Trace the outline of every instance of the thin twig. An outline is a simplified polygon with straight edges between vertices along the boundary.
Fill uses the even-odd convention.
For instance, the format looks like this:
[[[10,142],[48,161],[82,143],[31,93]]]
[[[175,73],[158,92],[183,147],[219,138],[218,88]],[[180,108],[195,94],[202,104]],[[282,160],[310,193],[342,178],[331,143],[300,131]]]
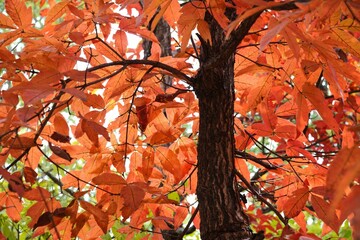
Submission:
[[[248,188],[260,201],[268,206],[278,217],[284,225],[288,225],[288,220],[282,216],[278,210],[270,203],[258,193],[244,177],[236,170],[235,169],[235,173],[240,179]]]
[[[182,232],[178,237],[177,239],[180,240],[182,240],[184,236],[184,234],[185,236],[190,226],[197,214],[199,210],[199,206],[197,206],[188,223]]]

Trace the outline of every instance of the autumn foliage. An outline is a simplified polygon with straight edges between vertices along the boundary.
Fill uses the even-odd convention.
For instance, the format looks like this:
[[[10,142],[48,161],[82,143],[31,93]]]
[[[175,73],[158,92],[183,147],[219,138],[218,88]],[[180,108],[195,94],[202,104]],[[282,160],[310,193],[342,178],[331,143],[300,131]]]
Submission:
[[[103,235],[136,239],[163,239],[180,229],[177,234],[181,237],[190,232],[190,225],[199,230],[200,219],[194,195],[197,187],[197,147],[199,128],[199,105],[193,88],[205,59],[201,59],[202,46],[213,44],[209,15],[222,28],[230,49],[238,31],[248,19],[258,16],[244,38],[235,47],[234,85],[235,89],[234,122],[236,181],[242,204],[254,233],[264,232],[266,238],[282,237],[318,239],[332,231],[338,234],[344,221],[349,221],[354,239],[360,239],[360,138],[360,70],[360,7],[358,2],[349,0],[310,1],[214,0],[193,1],[159,0],[87,0],[45,1],[5,0],[0,18],[0,151],[0,220],[19,227],[21,233],[32,238],[51,233],[54,239],[92,239]],[[153,31],[162,18],[170,26],[172,37],[171,46],[172,56],[162,56],[161,42]],[[306,222],[308,218],[323,220],[322,233],[310,233]],[[144,41],[151,41],[150,56],[144,59]],[[0,223],[0,239],[9,238],[10,234]],[[163,84],[166,77],[171,78],[171,84]]]

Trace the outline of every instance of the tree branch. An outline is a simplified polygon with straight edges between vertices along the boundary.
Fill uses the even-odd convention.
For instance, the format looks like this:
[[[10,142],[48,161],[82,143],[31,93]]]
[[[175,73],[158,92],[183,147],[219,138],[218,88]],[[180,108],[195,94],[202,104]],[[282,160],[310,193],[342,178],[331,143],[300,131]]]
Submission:
[[[141,59],[132,59],[134,60],[129,60],[117,61],[101,64],[88,69],[89,72],[93,72],[93,71],[111,66],[115,66],[119,65],[123,66],[127,66],[139,64],[151,66],[155,68],[158,68],[164,70],[168,72],[172,75],[178,78],[182,79],[192,86],[193,82],[193,79],[181,71],[166,64],[156,61]]]
[[[247,153],[236,149],[235,152],[235,157],[239,158],[243,158],[243,159],[252,161],[266,168],[267,169],[273,169],[273,170],[278,168],[280,167],[267,162],[265,162]]]
[[[211,65],[209,66],[205,66],[208,68],[212,67],[214,63],[215,64],[223,59],[228,59],[230,55],[234,53],[237,47],[245,37],[248,33],[250,29],[264,10],[262,10],[257,12],[243,20],[239,27],[235,30],[231,32],[230,36],[224,43],[221,48],[223,50],[220,55],[219,55],[207,64]],[[274,10],[278,11],[285,10],[291,10],[298,9],[298,8],[295,3],[302,2],[307,2],[310,0],[296,0],[298,1],[293,1],[285,3],[284,4],[271,7],[267,8],[270,10]]]

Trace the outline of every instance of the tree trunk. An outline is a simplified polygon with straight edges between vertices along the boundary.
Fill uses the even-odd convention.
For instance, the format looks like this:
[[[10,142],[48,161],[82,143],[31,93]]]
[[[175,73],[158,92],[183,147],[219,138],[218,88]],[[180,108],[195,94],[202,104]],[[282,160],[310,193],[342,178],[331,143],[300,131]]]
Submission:
[[[195,79],[195,91],[199,100],[200,116],[200,122],[198,146],[198,179],[197,194],[199,202],[199,209],[201,221],[200,226],[202,240],[223,239],[248,239],[252,237],[252,233],[248,227],[248,220],[242,208],[239,193],[236,187],[234,161],[234,122],[233,118],[234,110],[234,54],[227,58],[217,62],[214,65],[213,61],[223,50],[221,47],[224,41],[224,32],[208,13],[206,19],[211,27],[212,39],[212,45],[202,41],[202,49],[200,55],[201,64],[199,73]]]

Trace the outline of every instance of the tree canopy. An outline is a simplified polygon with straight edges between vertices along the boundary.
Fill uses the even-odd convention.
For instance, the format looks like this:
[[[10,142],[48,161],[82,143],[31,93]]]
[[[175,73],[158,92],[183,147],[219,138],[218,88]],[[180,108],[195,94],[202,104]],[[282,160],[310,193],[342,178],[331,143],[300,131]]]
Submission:
[[[250,0],[140,0],[36,0],[6,0],[1,4],[0,26],[0,239],[27,239],[31,238],[78,239],[181,239],[185,237],[203,239],[246,239],[298,238],[319,239],[325,236],[360,239],[360,118],[360,3],[352,0]]]

